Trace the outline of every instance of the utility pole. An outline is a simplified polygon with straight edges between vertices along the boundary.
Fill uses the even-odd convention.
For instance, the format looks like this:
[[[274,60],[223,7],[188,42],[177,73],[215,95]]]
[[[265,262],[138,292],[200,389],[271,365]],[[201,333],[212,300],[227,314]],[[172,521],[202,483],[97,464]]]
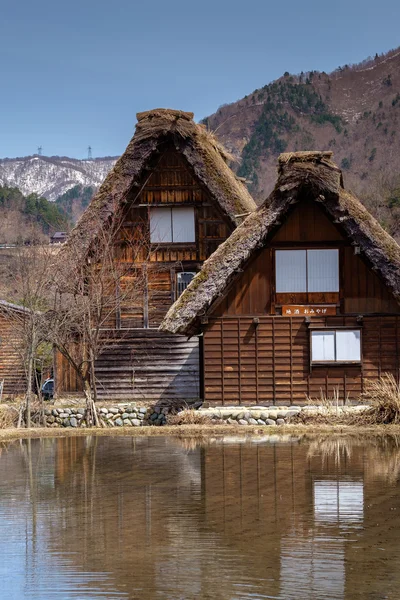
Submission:
[[[88,155],[88,160],[91,160],[92,158],[92,149],[90,145],[89,145],[87,149]]]
[[[42,156],[42,146],[38,146],[37,150],[37,154],[40,156]]]

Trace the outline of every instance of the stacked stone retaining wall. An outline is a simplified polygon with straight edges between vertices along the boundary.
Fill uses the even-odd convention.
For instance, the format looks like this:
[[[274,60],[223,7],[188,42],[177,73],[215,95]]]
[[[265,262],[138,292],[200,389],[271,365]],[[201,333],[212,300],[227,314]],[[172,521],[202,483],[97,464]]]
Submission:
[[[273,406],[237,407],[225,407],[200,408],[199,413],[208,417],[216,423],[224,422],[228,424],[244,426],[249,425],[268,426],[273,427],[287,424],[302,411],[326,413],[328,411],[332,413],[347,411],[355,412],[365,410],[366,406],[337,407],[331,408],[312,406],[301,406],[279,407]],[[141,407],[134,404],[121,404],[109,407],[102,407],[98,409],[98,415],[102,426],[111,428],[120,427],[161,426],[167,424],[167,417],[171,409],[167,407],[154,406],[150,407]],[[67,427],[77,428],[82,427],[87,427],[85,408],[54,408],[45,409],[45,419],[46,427],[58,428]]]

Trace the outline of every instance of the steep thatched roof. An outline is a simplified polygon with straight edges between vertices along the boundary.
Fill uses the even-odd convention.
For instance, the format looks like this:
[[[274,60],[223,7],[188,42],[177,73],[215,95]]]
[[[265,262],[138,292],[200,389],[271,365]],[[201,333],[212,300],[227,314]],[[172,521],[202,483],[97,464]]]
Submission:
[[[278,161],[278,180],[272,193],[258,210],[251,214],[209,258],[203,265],[202,269],[168,312],[161,326],[162,330],[177,333],[191,334],[197,331],[200,318],[205,315],[211,304],[224,294],[228,284],[242,268],[255,251],[266,243],[270,234],[276,230],[277,225],[286,215],[291,205],[308,196],[321,203],[334,222],[338,223],[354,244],[360,246],[362,252],[373,268],[381,277],[396,299],[400,302],[400,246],[382,228],[356,197],[344,189],[341,171],[332,160],[332,152],[302,152],[281,154]]]
[[[234,225],[239,224],[242,220],[238,216],[254,211],[257,206],[242,181],[237,178],[227,164],[228,154],[214,136],[203,127],[193,122],[193,113],[167,109],[156,109],[136,114],[138,120],[135,133],[123,154],[112,169],[69,237],[64,248],[73,247],[84,253],[96,235],[96,229],[106,222],[116,209],[126,198],[131,189],[138,184],[150,159],[164,142],[170,142],[183,154],[199,179],[216,200]]]

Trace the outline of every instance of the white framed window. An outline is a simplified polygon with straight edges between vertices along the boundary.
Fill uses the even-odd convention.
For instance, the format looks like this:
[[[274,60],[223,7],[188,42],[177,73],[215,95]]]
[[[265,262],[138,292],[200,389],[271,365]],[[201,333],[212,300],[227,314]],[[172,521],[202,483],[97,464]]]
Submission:
[[[338,249],[309,249],[305,250],[276,250],[275,255],[276,285],[276,293],[325,292],[339,292],[339,253]]]
[[[361,360],[361,329],[323,330],[311,330],[311,363],[337,362],[340,363],[344,362],[359,363]]]
[[[185,272],[187,271],[183,272],[177,273],[176,278],[176,287],[177,297],[179,297],[182,292],[186,289],[196,274],[195,272]]]
[[[191,243],[195,242],[195,228],[194,207],[155,207],[150,210],[150,239],[151,243]]]

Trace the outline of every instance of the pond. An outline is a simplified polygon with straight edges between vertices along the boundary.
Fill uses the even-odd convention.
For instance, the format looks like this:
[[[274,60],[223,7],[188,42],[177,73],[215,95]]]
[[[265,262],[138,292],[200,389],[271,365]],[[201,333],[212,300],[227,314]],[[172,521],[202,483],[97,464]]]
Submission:
[[[206,442],[168,437],[86,437],[28,439],[0,445],[0,597],[7,599],[138,599],[142,600],[343,599],[396,599],[400,597],[400,446],[394,437],[283,439],[273,436],[255,440],[243,438],[210,439]]]

